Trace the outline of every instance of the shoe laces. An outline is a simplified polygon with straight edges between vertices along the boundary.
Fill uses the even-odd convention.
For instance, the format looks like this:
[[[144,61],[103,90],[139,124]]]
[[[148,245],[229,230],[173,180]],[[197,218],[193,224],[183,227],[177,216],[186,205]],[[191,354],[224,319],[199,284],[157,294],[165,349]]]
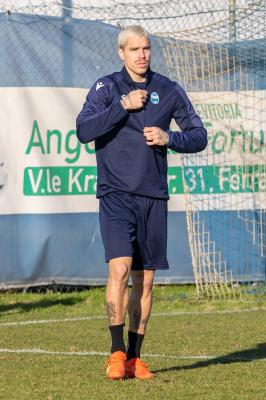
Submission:
[[[124,362],[124,356],[122,352],[118,352],[117,354],[116,352],[112,354],[108,359],[108,365],[113,364],[117,364],[115,363],[121,364],[119,363]]]
[[[147,364],[139,358],[137,358],[136,363],[140,369],[146,370],[150,371],[149,370],[148,364]]]

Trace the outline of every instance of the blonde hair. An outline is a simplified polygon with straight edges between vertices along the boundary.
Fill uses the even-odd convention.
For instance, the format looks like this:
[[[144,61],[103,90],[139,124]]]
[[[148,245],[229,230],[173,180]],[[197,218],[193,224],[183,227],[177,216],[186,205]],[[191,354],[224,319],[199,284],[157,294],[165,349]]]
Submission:
[[[125,48],[129,36],[145,37],[146,38],[149,40],[149,34],[147,30],[141,26],[139,25],[131,25],[122,29],[118,35],[118,48],[124,49],[124,46]]]

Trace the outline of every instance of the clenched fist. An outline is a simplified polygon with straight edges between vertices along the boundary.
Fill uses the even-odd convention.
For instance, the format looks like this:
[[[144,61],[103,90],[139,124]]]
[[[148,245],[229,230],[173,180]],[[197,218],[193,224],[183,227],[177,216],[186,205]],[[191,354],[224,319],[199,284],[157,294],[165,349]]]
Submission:
[[[168,133],[162,130],[161,128],[157,127],[145,127],[143,131],[146,138],[146,142],[148,146],[157,145],[162,146],[167,145],[168,141],[169,141],[169,137]]]
[[[141,109],[144,105],[146,101],[148,96],[148,92],[145,90],[136,89],[128,93],[128,95],[124,97],[121,101],[121,103],[124,109],[130,111],[130,110],[134,110]]]

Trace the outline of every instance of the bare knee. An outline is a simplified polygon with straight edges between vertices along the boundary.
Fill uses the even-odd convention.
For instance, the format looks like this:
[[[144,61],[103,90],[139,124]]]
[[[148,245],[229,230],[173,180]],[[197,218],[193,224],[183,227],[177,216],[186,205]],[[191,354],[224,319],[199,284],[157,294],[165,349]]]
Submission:
[[[127,257],[119,258],[113,259],[109,261],[109,275],[108,282],[116,286],[123,286],[127,285],[130,273],[131,267],[131,258]]]

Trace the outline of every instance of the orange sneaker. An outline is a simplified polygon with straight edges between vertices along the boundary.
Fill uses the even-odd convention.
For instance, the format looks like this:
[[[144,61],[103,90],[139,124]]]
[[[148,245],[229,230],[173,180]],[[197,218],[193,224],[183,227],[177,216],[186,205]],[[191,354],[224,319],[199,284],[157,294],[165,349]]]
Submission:
[[[117,352],[112,353],[108,359],[107,363],[108,363],[106,374],[109,379],[121,379],[125,377],[125,367],[126,355],[124,352],[120,351],[115,351]]]
[[[146,364],[139,358],[134,358],[127,361],[126,362],[125,373],[127,378],[132,378],[134,377],[140,379],[151,379],[155,377],[155,374],[151,373],[147,364]]]

